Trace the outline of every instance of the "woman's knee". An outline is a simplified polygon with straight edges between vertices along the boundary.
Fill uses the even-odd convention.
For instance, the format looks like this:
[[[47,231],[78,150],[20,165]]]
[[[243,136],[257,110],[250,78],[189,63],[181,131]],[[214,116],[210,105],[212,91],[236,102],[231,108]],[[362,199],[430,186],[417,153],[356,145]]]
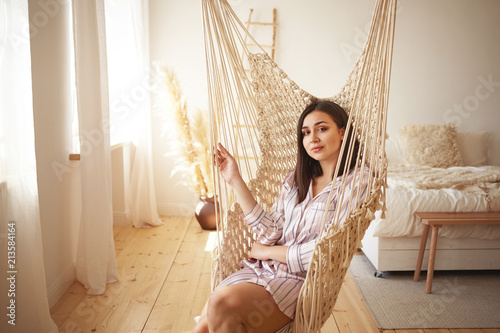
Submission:
[[[208,303],[208,310],[207,315],[209,328],[230,327],[234,329],[225,331],[229,332],[245,332],[248,330],[254,332],[274,332],[291,320],[281,312],[269,293],[262,287],[250,284],[239,284],[232,286],[224,287],[217,290],[210,296]]]
[[[226,288],[221,288],[210,295],[208,302],[208,307],[207,316],[208,322],[214,324],[222,322],[228,319],[232,320],[236,319],[235,316],[238,310],[238,306],[239,301],[237,298],[233,297],[231,291]]]
[[[208,303],[208,313],[223,313],[233,311],[238,307],[238,302],[237,298],[233,297],[231,291],[227,288],[221,288],[212,293],[209,298]]]

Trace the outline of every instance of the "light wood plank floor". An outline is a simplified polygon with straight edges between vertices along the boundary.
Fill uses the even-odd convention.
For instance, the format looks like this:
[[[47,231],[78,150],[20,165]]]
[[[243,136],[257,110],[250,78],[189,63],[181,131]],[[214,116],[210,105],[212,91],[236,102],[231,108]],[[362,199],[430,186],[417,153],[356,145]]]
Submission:
[[[114,229],[116,251],[120,281],[109,285],[103,296],[89,296],[79,283],[75,282],[68,291],[51,310],[52,317],[58,326],[60,332],[105,332],[109,333],[142,332],[150,333],[155,332],[190,332],[194,324],[193,318],[200,313],[210,291],[210,277],[211,255],[205,249],[209,237],[212,233],[201,229],[194,218],[184,217],[164,217],[165,225],[149,229],[138,229],[130,227],[118,227]],[[447,329],[419,330],[379,330],[376,326],[361,298],[352,279],[347,275],[342,288],[333,314],[322,329],[322,333],[370,333],[374,332],[395,333],[500,333],[500,329],[477,329],[473,330]]]

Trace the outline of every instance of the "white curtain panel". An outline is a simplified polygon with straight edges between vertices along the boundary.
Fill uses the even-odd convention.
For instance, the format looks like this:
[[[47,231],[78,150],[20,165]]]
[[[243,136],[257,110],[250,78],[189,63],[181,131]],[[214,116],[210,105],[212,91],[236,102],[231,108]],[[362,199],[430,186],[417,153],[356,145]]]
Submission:
[[[28,23],[28,0],[1,0],[0,5],[0,269],[2,278],[0,284],[0,332],[59,332],[50,316],[47,296],[41,237],[36,168],[32,98],[31,64],[29,38],[25,34]]]
[[[146,87],[149,93],[146,95],[140,111],[141,119],[136,151],[134,157],[131,172],[130,190],[128,194],[128,202],[131,214],[131,218],[135,227],[139,227],[158,226],[163,224],[158,214],[157,209],[152,162],[151,113],[151,91],[157,83],[152,80],[153,76],[150,69],[149,44],[149,13],[147,0],[130,0],[130,10],[133,21],[134,40],[136,45],[136,51],[138,55],[138,68],[141,74],[140,76],[142,85]]]
[[[129,190],[126,194],[127,202],[127,218],[138,228],[157,226],[164,224],[158,216],[152,164],[151,121],[151,92],[157,84],[150,73],[148,4],[148,0],[106,0],[106,26],[108,53],[108,68],[110,89],[111,133],[112,143],[128,142],[132,140],[135,148],[132,155]]]
[[[117,265],[113,237],[113,221],[109,127],[109,107],[106,58],[106,42],[104,12],[104,0],[73,0],[73,14],[75,53],[75,73],[77,97],[79,129],[81,135],[93,140],[83,140],[80,147],[81,161],[82,201],[82,212],[76,262],[77,278],[87,289],[88,294],[96,295],[104,293],[107,283],[118,281]]]

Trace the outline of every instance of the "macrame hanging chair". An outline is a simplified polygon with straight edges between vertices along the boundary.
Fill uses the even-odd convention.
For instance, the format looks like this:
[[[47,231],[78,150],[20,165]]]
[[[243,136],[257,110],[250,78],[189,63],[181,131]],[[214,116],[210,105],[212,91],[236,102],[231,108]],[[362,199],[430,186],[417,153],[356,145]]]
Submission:
[[[207,67],[212,148],[218,142],[222,142],[238,161],[240,171],[257,201],[267,212],[278,196],[285,175],[295,167],[297,150],[296,125],[301,113],[312,100],[332,100],[344,108],[350,116],[345,135],[353,134],[359,141],[358,154],[353,153],[354,139],[349,146],[344,139],[340,155],[347,151],[349,162],[354,158],[357,162],[353,172],[359,175],[368,173],[370,177],[354,177],[356,181],[367,183],[367,194],[362,199],[345,190],[345,181],[336,190],[335,208],[348,199],[350,214],[339,227],[339,208],[332,222],[326,229],[326,213],[322,220],[322,233],[317,240],[305,281],[300,291],[294,320],[290,328],[291,332],[319,332],[332,312],[350,261],[376,211],[385,209],[385,194],[387,161],[385,154],[386,125],[396,8],[396,0],[377,0],[367,41],[361,54],[341,91],[332,97],[320,99],[303,90],[282,71],[265,52],[251,53],[246,46],[251,37],[226,0],[202,0]],[[242,211],[233,194],[218,174],[214,172],[216,201],[218,206],[217,244],[213,254],[212,289],[230,274],[238,270],[240,261],[246,258],[256,237],[242,219]],[[334,190],[330,190],[328,205],[332,199]],[[339,174],[339,162],[333,178]],[[250,68],[249,75],[244,68]]]

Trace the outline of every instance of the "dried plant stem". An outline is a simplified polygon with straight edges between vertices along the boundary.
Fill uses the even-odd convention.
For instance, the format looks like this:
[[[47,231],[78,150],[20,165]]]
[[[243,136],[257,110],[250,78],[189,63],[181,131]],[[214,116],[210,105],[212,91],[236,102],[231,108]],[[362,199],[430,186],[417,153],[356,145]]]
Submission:
[[[177,150],[183,162],[185,170],[189,171],[190,175],[191,185],[196,194],[200,196],[213,196],[212,173],[210,167],[209,146],[207,151],[206,145],[208,141],[208,133],[206,129],[208,126],[204,121],[202,115],[198,116],[194,122],[195,131],[192,130],[187,110],[186,104],[182,96],[178,81],[174,73],[165,68],[163,69],[166,75],[166,87],[171,97],[174,114],[175,127],[177,132],[176,135],[178,142]]]

